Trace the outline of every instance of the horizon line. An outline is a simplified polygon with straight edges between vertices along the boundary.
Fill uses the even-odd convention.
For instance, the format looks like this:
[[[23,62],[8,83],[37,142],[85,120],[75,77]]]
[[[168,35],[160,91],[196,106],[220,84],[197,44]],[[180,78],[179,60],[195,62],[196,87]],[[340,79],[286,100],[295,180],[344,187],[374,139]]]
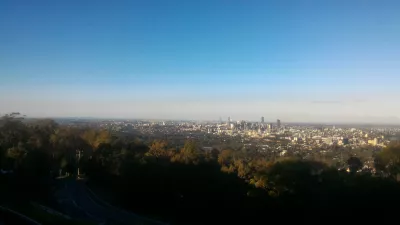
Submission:
[[[141,121],[139,120],[146,121],[202,121],[213,122],[217,122],[221,121],[217,119],[165,119],[159,118],[155,119],[147,118],[141,118],[119,117],[106,117],[84,116],[63,116],[41,117],[37,117],[27,116],[26,119],[77,119],[108,120],[136,120]],[[281,120],[281,125],[288,124],[309,124],[332,125],[400,125],[400,121],[398,122],[340,122],[314,121],[316,122],[298,121],[294,121],[286,122]],[[254,120],[248,120],[243,119],[239,120],[235,120],[235,121],[258,122],[260,123],[260,121]],[[276,124],[276,121],[266,121],[265,124],[269,124],[271,123]],[[224,123],[227,121],[225,120],[222,122]]]

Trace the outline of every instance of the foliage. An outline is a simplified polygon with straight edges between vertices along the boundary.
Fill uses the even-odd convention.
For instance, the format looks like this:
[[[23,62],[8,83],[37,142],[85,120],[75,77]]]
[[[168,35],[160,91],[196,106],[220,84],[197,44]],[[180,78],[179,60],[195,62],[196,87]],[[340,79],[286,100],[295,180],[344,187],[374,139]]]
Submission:
[[[28,202],[33,199],[51,198],[50,183],[54,177],[67,172],[75,174],[78,166],[88,176],[90,185],[98,185],[115,194],[116,201],[123,207],[145,215],[156,217],[162,220],[185,224],[195,221],[198,224],[211,224],[254,223],[259,221],[259,217],[267,212],[273,217],[275,212],[287,211],[291,209],[313,209],[314,214],[324,213],[328,208],[347,209],[379,208],[383,205],[397,204],[400,199],[400,186],[394,181],[400,173],[400,146],[390,146],[375,156],[375,168],[385,176],[356,173],[363,165],[358,157],[350,157],[347,161],[351,173],[340,171],[321,162],[306,160],[297,155],[276,160],[273,153],[261,154],[256,149],[239,148],[203,150],[196,141],[187,139],[183,147],[177,148],[164,140],[156,140],[146,143],[137,137],[117,135],[113,136],[106,130],[60,126],[50,120],[24,121],[19,114],[10,114],[0,119],[0,165],[2,169],[13,170],[13,176],[0,176],[1,184],[12,183],[6,194],[12,190],[21,200]],[[82,157],[78,162],[78,152]],[[221,212],[229,211],[229,215]]]
[[[379,171],[386,175],[391,177],[394,179],[398,179],[398,175],[400,175],[400,145],[396,144],[395,145],[391,145],[384,149],[379,153],[377,155],[375,158],[375,168]]]
[[[361,160],[357,157],[351,156],[353,157],[350,157],[347,161],[348,166],[351,173],[355,173],[363,167],[363,164]]]
[[[381,195],[385,190],[389,191],[400,190],[397,185],[389,181],[363,174],[350,174],[333,168],[321,162],[304,160],[293,158],[286,158],[275,161],[270,161],[253,152],[247,152],[243,150],[223,150],[212,161],[207,156],[207,152],[202,152],[193,141],[187,141],[183,148],[176,150],[168,146],[168,142],[159,140],[151,143],[147,151],[143,153],[138,145],[132,145],[130,150],[119,150],[112,144],[107,147],[114,150],[114,154],[108,154],[102,157],[108,161],[107,166],[99,161],[91,164],[92,168],[88,174],[92,178],[96,178],[101,173],[100,179],[92,179],[92,185],[102,185],[117,194],[117,198],[122,206],[147,215],[160,217],[164,220],[184,223],[195,218],[199,224],[224,223],[236,223],[242,218],[246,218],[244,222],[257,221],[257,213],[262,211],[287,210],[293,208],[311,208],[315,209],[333,207],[350,208],[354,207],[361,208],[371,204],[366,204],[368,198],[377,205],[395,201]],[[227,209],[233,214],[242,216],[231,218],[217,213],[220,208]],[[199,209],[208,212],[200,217],[196,216]],[[132,152],[123,158],[118,157],[124,152]],[[383,190],[371,196],[372,190]],[[391,192],[393,196],[397,196],[396,192]],[[349,202],[344,207],[343,202]],[[110,180],[104,184],[103,180]],[[100,154],[101,150],[95,153]]]
[[[104,130],[99,130],[101,131],[91,129],[87,129],[89,130],[84,131],[82,135],[81,136],[84,141],[86,141],[87,144],[92,147],[93,150],[97,150],[100,144],[108,143],[111,141],[111,137],[108,131]]]

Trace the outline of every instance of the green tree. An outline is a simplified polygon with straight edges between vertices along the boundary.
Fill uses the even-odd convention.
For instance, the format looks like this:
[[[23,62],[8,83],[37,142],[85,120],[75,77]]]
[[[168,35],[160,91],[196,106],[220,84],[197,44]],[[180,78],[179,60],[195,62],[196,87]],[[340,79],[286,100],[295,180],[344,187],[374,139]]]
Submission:
[[[383,173],[384,175],[389,176],[395,179],[400,180],[398,176],[399,174],[400,176],[400,145],[396,144],[395,145],[391,145],[384,149],[375,156],[375,162],[374,160],[376,170],[377,170]]]
[[[6,156],[10,159],[13,165],[13,169],[19,169],[20,165],[21,165],[23,160],[26,156],[27,155],[27,151],[23,146],[19,145],[18,146],[9,148],[7,151],[7,155]]]
[[[351,173],[355,173],[359,170],[362,169],[363,165],[362,161],[357,157],[353,156],[351,157],[347,160],[347,162],[348,166]]]
[[[192,140],[187,140],[189,141],[186,141],[184,146],[178,153],[174,155],[171,159],[172,162],[179,162],[187,164],[197,164],[199,163],[201,159],[200,154],[197,143],[196,142]]]
[[[149,150],[147,154],[147,155],[152,156],[153,156],[157,159],[161,157],[169,155],[168,154],[168,143],[165,141],[161,140],[156,140],[155,142],[154,140],[149,148]]]
[[[317,187],[319,182],[319,175],[328,168],[325,164],[315,161],[308,161],[289,159],[281,161],[275,163],[267,172],[268,182],[273,185],[268,186],[274,190],[277,195],[286,193],[290,194],[309,193],[313,191],[313,189]]]
[[[228,166],[232,163],[234,158],[234,154],[233,150],[223,150],[218,156],[218,163],[222,166]]]
[[[105,143],[110,143],[111,139],[111,137],[108,131],[104,130],[102,130],[86,129],[81,136],[84,141],[94,150],[97,150],[98,146]]]

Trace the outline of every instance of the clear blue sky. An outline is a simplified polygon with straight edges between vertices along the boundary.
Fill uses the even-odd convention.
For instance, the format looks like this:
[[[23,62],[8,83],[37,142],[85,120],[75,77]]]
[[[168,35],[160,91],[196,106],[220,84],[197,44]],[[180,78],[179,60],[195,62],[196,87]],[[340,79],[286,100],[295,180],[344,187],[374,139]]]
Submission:
[[[339,0],[315,1],[303,0],[256,1],[214,0],[190,1],[103,1],[75,0],[61,1],[1,0],[0,8],[0,113],[19,111],[30,116],[75,116],[153,118],[215,119],[230,116],[234,119],[257,119],[263,115],[269,120],[274,120],[278,117],[284,121],[348,121],[352,120],[389,121],[397,122],[400,115],[400,107],[397,103],[400,90],[400,1]]]

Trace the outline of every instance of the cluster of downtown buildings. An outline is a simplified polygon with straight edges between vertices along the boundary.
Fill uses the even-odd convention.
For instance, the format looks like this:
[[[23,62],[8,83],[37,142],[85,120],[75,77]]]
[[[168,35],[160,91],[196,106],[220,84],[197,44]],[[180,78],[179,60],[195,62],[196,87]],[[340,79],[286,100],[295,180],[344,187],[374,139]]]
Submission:
[[[202,149],[215,149],[222,150],[226,148],[239,149],[250,148],[262,154],[270,155],[274,157],[279,157],[287,155],[301,155],[302,158],[308,158],[313,159],[317,156],[322,157],[327,160],[343,163],[349,155],[355,155],[364,154],[364,164],[367,166],[373,166],[373,160],[372,156],[375,151],[379,151],[393,141],[399,141],[400,127],[376,127],[342,125],[296,124],[281,123],[279,119],[273,123],[265,122],[263,116],[259,122],[243,121],[245,120],[234,121],[230,118],[225,121],[184,121],[140,120],[94,120],[83,123],[79,122],[76,126],[88,126],[104,128],[112,132],[132,134],[140,138],[144,141],[148,141],[164,139],[177,148],[181,147],[187,139],[195,139],[199,144]]]
[[[110,132],[131,135],[147,143],[159,139],[167,140],[169,144],[179,150],[187,139],[195,139],[203,151],[214,149],[222,150],[227,149],[249,149],[267,157],[274,158],[286,156],[299,156],[304,159],[322,159],[329,164],[344,168],[345,162],[349,156],[356,156],[361,157],[365,166],[373,170],[374,154],[381,150],[391,142],[400,140],[400,127],[347,125],[296,124],[282,123],[279,119],[272,123],[266,122],[262,116],[260,121],[255,122],[240,120],[235,122],[230,118],[225,121],[212,121],[132,120],[83,120],[64,121],[63,123],[71,126],[86,127],[95,127],[109,130]]]
[[[241,121],[234,121],[229,117],[227,121],[173,121],[139,120],[95,120],[85,123],[79,122],[80,126],[87,125],[105,128],[113,132],[134,132],[149,136],[162,138],[176,136],[182,136],[182,138],[193,138],[201,140],[204,136],[218,138],[227,138],[231,137],[239,138],[243,144],[255,142],[277,142],[303,145],[308,149],[313,149],[320,146],[345,146],[353,148],[364,146],[384,147],[390,143],[390,141],[397,140],[397,136],[400,132],[400,128],[392,127],[353,127],[345,125],[344,126],[305,124],[283,124],[279,119],[273,123],[267,123],[262,116],[260,122]]]

